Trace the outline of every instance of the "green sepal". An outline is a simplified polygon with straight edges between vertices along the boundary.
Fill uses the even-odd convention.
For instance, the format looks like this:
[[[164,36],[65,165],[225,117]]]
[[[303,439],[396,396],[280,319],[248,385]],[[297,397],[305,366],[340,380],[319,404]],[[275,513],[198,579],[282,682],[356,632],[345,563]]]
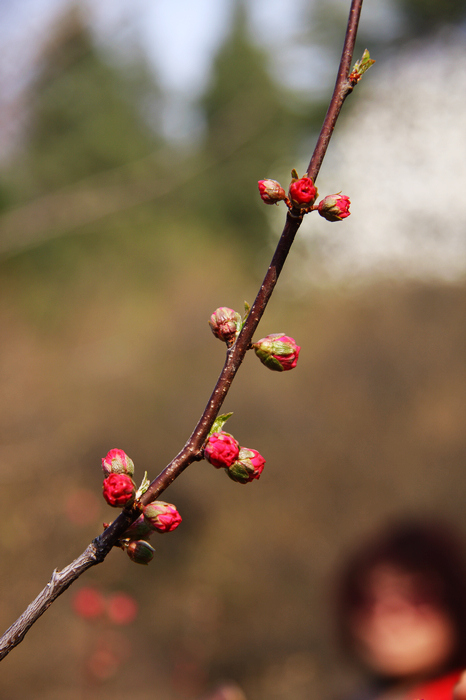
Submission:
[[[147,490],[151,482],[150,481],[147,476],[147,470],[144,474],[144,476],[140,486],[136,493],[136,497],[135,495],[136,500],[140,498]]]
[[[225,423],[233,414],[231,411],[230,413],[219,415],[214,422],[212,427],[208,435],[207,440],[214,432],[221,432]]]
[[[298,174],[296,170],[297,169],[292,169],[291,174],[292,181],[293,180],[298,180],[300,179]]]

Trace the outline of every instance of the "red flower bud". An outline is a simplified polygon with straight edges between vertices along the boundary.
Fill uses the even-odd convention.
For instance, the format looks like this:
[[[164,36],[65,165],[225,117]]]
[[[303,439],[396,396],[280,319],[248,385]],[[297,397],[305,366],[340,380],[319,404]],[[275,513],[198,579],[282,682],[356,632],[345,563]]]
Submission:
[[[204,456],[211,464],[217,468],[228,468],[237,459],[239,451],[239,443],[235,440],[233,436],[222,431],[213,433],[209,438],[204,449]]]
[[[318,205],[318,210],[319,214],[329,221],[339,221],[349,216],[350,214],[349,208],[351,203],[348,196],[337,194],[333,194],[325,197]]]
[[[153,558],[155,553],[155,549],[145,540],[138,540],[130,542],[126,548],[126,552],[130,559],[134,562],[139,564],[148,565]]]
[[[209,324],[214,335],[221,340],[229,344],[231,344],[235,339],[241,327],[241,315],[237,312],[227,307],[220,307],[210,316]]]
[[[103,495],[108,504],[114,507],[123,507],[132,500],[135,494],[134,484],[129,476],[125,474],[116,474],[112,473],[108,477],[104,479],[103,486]]]
[[[263,470],[265,464],[265,460],[257,450],[241,447],[239,453],[237,461],[230,466],[226,471],[229,477],[233,480],[243,484],[259,478]]]
[[[282,333],[269,335],[253,344],[254,351],[263,364],[272,370],[279,371],[287,371],[293,369],[297,363],[301,347],[297,345],[294,339]]]
[[[155,501],[144,507],[143,512],[145,521],[152,529],[162,533],[174,531],[179,526],[182,521],[182,518],[174,505],[160,501]]]
[[[285,191],[281,185],[277,181],[269,179],[258,181],[258,186],[260,194],[261,199],[267,204],[272,205],[277,203],[286,199],[286,195]]]
[[[289,197],[293,205],[298,208],[304,208],[312,206],[318,196],[318,192],[311,178],[304,177],[300,179],[292,181],[289,188]]]
[[[108,452],[105,458],[102,459],[102,466],[105,478],[111,474],[126,474],[132,477],[134,473],[134,465],[132,461],[123,450],[117,449],[113,449]]]

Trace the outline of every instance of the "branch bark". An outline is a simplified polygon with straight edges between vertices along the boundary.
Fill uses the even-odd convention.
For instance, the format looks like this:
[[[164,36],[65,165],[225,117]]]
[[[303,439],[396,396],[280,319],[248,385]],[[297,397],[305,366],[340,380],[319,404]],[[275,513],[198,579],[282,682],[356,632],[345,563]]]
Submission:
[[[235,376],[251,344],[252,338],[267,306],[303,218],[303,214],[293,212],[288,212],[283,231],[271,262],[243,328],[233,346],[228,349],[225,363],[203,413],[185,446],[154,480],[140,500],[140,504],[145,505],[154,500],[193,462],[201,458],[202,447],[227,395]],[[49,582],[19,618],[0,638],[0,660],[22,641],[26,633],[51,604],[60,595],[83,573],[92,566],[101,563],[129,526],[140,515],[140,508],[136,505],[130,510],[124,509],[111,525],[87,547],[81,555],[61,571],[54,571]],[[307,176],[315,180],[318,174],[344,101],[353,88],[352,83],[348,80],[361,9],[363,0],[352,0],[343,49],[336,82],[330,104],[307,171]]]

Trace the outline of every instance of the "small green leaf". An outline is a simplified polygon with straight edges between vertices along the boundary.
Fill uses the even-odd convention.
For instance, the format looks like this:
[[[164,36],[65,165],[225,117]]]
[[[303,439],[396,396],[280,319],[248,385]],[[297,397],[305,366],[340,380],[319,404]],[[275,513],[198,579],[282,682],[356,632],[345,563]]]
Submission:
[[[360,78],[375,62],[375,60],[370,58],[370,54],[368,49],[365,49],[361,59],[356,62],[352,70],[352,74],[358,74]]]
[[[245,314],[240,325],[240,329],[238,330],[242,330],[248,317],[251,307],[247,301],[244,301]]]
[[[150,481],[147,476],[147,470],[144,474],[144,476],[140,486],[136,493],[136,500],[140,498],[147,490],[150,484]]]
[[[223,427],[226,422],[233,414],[231,411],[230,413],[219,415],[214,422],[213,426],[209,432],[208,437],[210,437],[213,433],[217,432],[221,432],[223,429]]]
[[[291,174],[292,180],[298,180],[300,179],[298,174],[296,170],[294,169],[292,169]]]

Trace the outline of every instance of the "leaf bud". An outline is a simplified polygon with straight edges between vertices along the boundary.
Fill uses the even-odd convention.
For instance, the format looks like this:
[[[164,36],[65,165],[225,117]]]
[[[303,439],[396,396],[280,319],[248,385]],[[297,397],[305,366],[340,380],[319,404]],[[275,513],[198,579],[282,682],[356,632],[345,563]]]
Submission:
[[[139,564],[148,565],[153,558],[156,550],[145,540],[137,540],[135,541],[131,541],[126,548],[126,553],[132,561]]]

